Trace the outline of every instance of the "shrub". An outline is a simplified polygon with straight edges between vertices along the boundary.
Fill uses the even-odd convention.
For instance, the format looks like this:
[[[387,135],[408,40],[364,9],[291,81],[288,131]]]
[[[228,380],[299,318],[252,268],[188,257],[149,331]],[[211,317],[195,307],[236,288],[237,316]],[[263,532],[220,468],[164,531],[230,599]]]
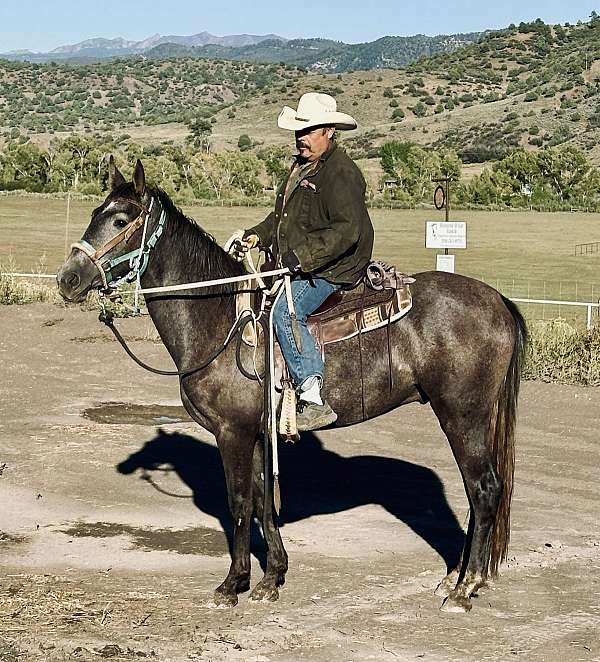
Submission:
[[[416,117],[422,117],[426,115],[426,108],[424,104],[422,102],[418,102],[413,108],[412,110]]]
[[[251,148],[252,146],[252,141],[248,135],[247,134],[243,134],[239,136],[238,143],[238,147],[241,151],[245,151]]]
[[[5,276],[0,274],[0,305],[19,305],[36,302],[45,302],[60,303],[61,299],[56,288],[55,284],[49,284],[48,281],[34,280],[31,281],[9,276]],[[0,264],[0,272],[6,271],[11,272],[15,270],[14,265],[6,267]]]
[[[592,386],[600,385],[600,327],[595,327],[589,331],[577,329],[562,321],[533,323],[529,325],[530,337],[523,376],[527,379],[538,379],[543,381]]]

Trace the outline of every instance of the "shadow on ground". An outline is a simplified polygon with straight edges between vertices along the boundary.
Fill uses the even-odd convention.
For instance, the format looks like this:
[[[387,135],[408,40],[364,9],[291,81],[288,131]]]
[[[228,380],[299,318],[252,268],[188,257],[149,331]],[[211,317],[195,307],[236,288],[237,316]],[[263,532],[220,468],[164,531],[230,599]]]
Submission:
[[[441,556],[450,570],[457,565],[464,541],[464,533],[446,499],[443,486],[437,474],[428,468],[398,459],[376,456],[355,456],[347,458],[324,448],[317,436],[306,432],[299,443],[280,445],[280,463],[285,470],[281,488],[283,508],[280,519],[280,526],[314,516],[340,512],[368,504],[378,504],[413,530]],[[131,474],[138,469],[153,471],[168,465],[192,491],[195,505],[202,511],[219,520],[231,545],[231,518],[228,509],[224,475],[218,449],[191,436],[159,430],[157,435],[116,467],[121,474]],[[254,532],[253,551],[264,564],[263,543]]]

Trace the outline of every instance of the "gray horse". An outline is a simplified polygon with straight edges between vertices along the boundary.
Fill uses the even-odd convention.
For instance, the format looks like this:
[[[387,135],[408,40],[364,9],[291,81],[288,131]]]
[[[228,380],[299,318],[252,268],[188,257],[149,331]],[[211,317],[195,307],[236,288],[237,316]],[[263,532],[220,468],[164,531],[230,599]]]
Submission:
[[[462,612],[471,609],[471,595],[496,573],[508,550],[514,463],[514,431],[520,375],[527,335],[524,320],[514,305],[495,290],[478,281],[440,271],[415,274],[412,312],[386,329],[376,330],[332,346],[327,352],[326,397],[338,414],[337,427],[358,423],[410,402],[429,402],[447,438],[462,475],[471,513],[461,561],[441,582],[436,594],[446,597],[441,609]],[[205,368],[182,377],[180,383],[182,402],[192,418],[216,437],[224,468],[233,523],[232,561],[227,577],[214,593],[217,604],[236,605],[239,593],[248,590],[250,581],[250,532],[253,513],[264,523],[263,532],[268,549],[265,575],[251,592],[251,599],[277,600],[289,564],[269,498],[264,501],[263,452],[260,433],[263,404],[263,388],[239,371],[234,343],[219,352],[235,320],[233,287],[224,285],[201,291],[146,295],[147,310],[179,371],[208,363]],[[147,187],[142,163],[137,162],[132,182],[127,182],[110,159],[111,190],[103,204],[95,210],[81,241],[72,251],[58,275],[59,290],[66,301],[82,301],[91,289],[99,289],[128,271],[129,260],[118,259],[140,248],[143,233],[153,241],[141,283],[145,288],[241,275],[243,269],[218,246],[214,239],[176,208],[163,190]]]

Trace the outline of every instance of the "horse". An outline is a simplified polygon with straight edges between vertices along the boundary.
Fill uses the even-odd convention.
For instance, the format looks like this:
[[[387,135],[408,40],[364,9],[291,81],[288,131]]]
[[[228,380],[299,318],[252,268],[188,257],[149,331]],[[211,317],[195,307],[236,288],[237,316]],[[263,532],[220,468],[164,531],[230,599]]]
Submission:
[[[414,273],[413,306],[409,314],[390,325],[327,347],[324,393],[338,415],[336,426],[346,426],[375,417],[410,402],[429,403],[448,441],[462,477],[471,515],[458,567],[450,568],[436,590],[443,611],[465,612],[471,609],[471,597],[493,577],[507,554],[510,531],[510,509],[513,486],[516,414],[521,371],[527,339],[527,327],[517,307],[493,288],[477,280],[444,272]],[[253,514],[262,522],[267,551],[264,575],[249,595],[252,600],[277,600],[288,569],[287,555],[279,530],[272,498],[264,498],[270,480],[263,467],[265,449],[262,441],[263,387],[238,368],[235,343],[223,344],[236,321],[234,284],[218,284],[206,289],[145,295],[147,310],[179,372],[182,404],[195,421],[215,436],[223,465],[233,526],[230,569],[213,594],[217,606],[235,606],[240,593],[250,590],[250,536]],[[107,199],[93,212],[81,241],[76,243],[57,276],[59,292],[67,302],[81,302],[91,290],[104,288],[111,279],[124,277],[130,267],[126,258],[142,246],[145,237],[151,236],[152,250],[147,250],[141,283],[142,289],[243,275],[246,270],[225,252],[207,232],[181,212],[162,189],[147,185],[143,165],[138,159],[129,183],[110,159]],[[241,344],[242,359],[251,362],[252,349]]]

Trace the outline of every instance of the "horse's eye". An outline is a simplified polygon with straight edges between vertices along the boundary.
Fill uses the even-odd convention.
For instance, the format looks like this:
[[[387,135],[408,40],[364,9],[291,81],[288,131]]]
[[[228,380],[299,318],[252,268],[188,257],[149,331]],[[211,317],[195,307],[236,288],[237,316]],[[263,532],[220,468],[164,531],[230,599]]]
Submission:
[[[118,219],[114,221],[114,223],[115,227],[119,228],[123,228],[127,226],[128,225],[128,221],[123,219]]]

